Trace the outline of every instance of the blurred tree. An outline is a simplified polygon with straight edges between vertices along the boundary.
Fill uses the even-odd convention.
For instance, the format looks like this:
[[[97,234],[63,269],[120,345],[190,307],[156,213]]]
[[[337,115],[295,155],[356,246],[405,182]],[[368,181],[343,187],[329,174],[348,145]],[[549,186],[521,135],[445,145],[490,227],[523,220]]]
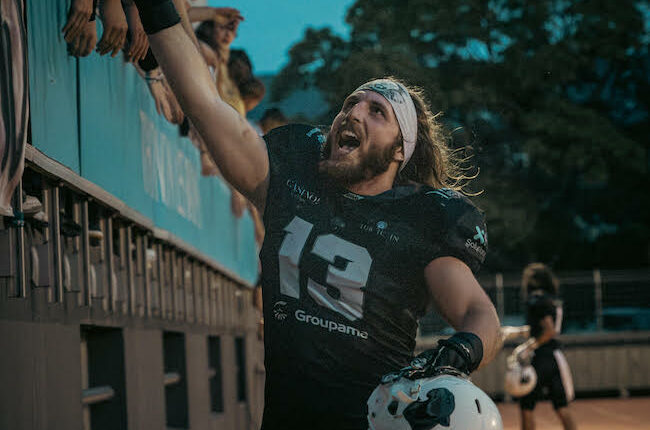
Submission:
[[[481,173],[472,188],[485,191],[476,200],[487,213],[490,241],[488,268],[495,270],[514,269],[531,260],[543,260],[561,268],[628,267],[647,265],[650,258],[649,126],[650,90],[650,1],[495,0],[359,0],[349,9],[346,19],[352,30],[348,41],[325,29],[308,29],[303,39],[290,50],[290,61],[273,82],[273,96],[278,99],[299,88],[315,87],[322,91],[330,105],[329,113],[318,121],[331,121],[347,93],[371,78],[393,75],[426,89],[433,109],[443,111],[453,134],[453,146],[470,150]]]

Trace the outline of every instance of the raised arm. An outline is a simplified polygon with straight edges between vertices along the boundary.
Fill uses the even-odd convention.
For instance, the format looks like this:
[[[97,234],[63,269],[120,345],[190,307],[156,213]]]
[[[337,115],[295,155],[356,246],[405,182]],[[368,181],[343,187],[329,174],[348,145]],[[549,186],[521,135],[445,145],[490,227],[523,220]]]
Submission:
[[[493,359],[500,347],[499,336],[499,320],[494,307],[491,301],[477,281],[468,266],[460,260],[452,257],[442,257],[434,260],[425,268],[425,278],[435,306],[438,311],[453,328],[460,332],[472,333],[480,338],[482,343],[483,355],[479,367],[483,366]]]
[[[218,16],[216,15],[222,15],[232,19],[243,20],[243,18],[240,14],[238,10],[234,8],[223,7],[195,6],[191,6],[188,11],[188,15],[190,22],[195,22],[213,20]]]
[[[538,348],[552,339],[558,334],[555,328],[555,323],[550,315],[547,315],[539,321],[540,327],[542,331],[536,338],[532,337],[525,342],[516,347],[511,355],[512,360],[517,359],[524,361],[530,358],[531,353]]]
[[[135,0],[140,12],[143,24],[149,36],[150,46],[184,112],[190,119],[202,137],[209,151],[223,175],[225,179],[263,211],[268,188],[269,162],[265,144],[261,138],[246,120],[220,98],[206,65],[196,46],[190,39],[179,22],[178,15],[170,14],[171,0]]]

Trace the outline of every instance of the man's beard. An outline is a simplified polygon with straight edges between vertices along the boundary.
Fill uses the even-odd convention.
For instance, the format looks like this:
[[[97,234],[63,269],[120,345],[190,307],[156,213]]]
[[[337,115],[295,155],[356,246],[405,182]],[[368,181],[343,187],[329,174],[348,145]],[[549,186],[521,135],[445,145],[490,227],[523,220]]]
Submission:
[[[371,147],[366,155],[359,160],[355,160],[351,163],[345,156],[342,160],[331,160],[328,153],[327,158],[319,162],[319,172],[325,175],[344,186],[354,185],[373,178],[387,171],[394,159],[394,155],[401,142],[397,141],[394,145],[381,149]],[[327,144],[338,144],[329,142]]]

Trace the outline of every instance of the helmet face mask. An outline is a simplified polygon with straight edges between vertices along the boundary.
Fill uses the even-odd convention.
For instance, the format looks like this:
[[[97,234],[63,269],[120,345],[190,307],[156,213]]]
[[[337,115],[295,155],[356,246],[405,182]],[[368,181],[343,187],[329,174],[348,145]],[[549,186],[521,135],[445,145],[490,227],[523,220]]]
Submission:
[[[442,374],[432,377],[413,380],[402,377],[391,382],[380,384],[374,391],[368,401],[368,421],[370,430],[432,430],[436,429],[455,430],[502,430],[503,426],[497,407],[488,396],[465,377],[457,375]]]

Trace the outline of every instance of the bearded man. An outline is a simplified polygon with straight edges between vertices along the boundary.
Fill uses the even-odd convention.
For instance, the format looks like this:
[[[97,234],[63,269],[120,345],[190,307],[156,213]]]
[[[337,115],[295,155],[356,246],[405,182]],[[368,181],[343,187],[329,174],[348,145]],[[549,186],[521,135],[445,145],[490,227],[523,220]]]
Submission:
[[[499,322],[494,307],[474,276],[486,256],[487,240],[483,214],[457,190],[462,177],[455,166],[437,122],[419,92],[394,79],[380,79],[363,84],[347,97],[327,134],[311,126],[291,125],[278,128],[261,139],[249,123],[219,98],[200,54],[183,30],[171,0],[136,0],[151,47],[185,112],[199,131],[225,179],[257,206],[264,219],[266,235],[261,251],[265,330],[265,353],[266,381],[263,429],[366,429],[367,398],[384,375],[408,366],[419,371],[448,365],[468,374],[491,359],[497,351]],[[459,332],[413,360],[418,320],[431,305]]]

